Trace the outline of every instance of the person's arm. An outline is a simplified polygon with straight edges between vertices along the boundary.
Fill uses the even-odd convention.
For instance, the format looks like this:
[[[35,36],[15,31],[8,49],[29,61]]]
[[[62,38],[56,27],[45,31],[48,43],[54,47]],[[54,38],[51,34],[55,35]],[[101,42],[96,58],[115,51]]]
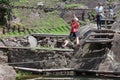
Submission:
[[[74,12],[73,14],[73,18],[77,21],[79,21],[79,20],[76,16]]]
[[[105,11],[105,10],[103,6],[102,7],[102,12],[104,15]]]

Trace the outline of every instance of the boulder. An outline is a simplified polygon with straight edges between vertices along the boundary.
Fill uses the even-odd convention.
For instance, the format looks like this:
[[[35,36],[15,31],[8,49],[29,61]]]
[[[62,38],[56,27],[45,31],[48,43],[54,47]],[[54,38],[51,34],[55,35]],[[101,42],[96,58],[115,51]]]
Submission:
[[[5,53],[2,51],[0,51],[0,63],[4,63],[8,61],[8,57],[7,57],[6,53]]]
[[[1,63],[0,68],[0,80],[16,80],[16,73],[14,69],[12,69],[14,68],[7,65],[3,64],[3,66]]]
[[[30,43],[30,47],[36,47],[37,45],[37,39],[36,38],[32,36],[28,36],[28,42]]]
[[[44,5],[44,3],[42,2],[38,2],[37,5],[39,7],[43,7]]]

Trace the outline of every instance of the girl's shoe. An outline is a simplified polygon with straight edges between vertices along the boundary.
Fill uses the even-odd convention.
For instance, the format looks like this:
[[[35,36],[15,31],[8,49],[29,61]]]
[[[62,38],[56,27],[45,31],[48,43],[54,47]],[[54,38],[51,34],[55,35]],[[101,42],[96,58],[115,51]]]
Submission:
[[[80,46],[80,44],[77,44],[77,46]]]
[[[65,48],[67,46],[63,45],[62,44],[62,48]]]

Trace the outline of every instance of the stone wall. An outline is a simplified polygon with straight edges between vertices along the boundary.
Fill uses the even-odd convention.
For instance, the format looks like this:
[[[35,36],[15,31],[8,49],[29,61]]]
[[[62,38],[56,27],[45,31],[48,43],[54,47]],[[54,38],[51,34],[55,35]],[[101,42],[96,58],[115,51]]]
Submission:
[[[7,63],[8,61],[7,51],[2,49],[1,51],[0,49],[0,80],[15,80],[16,78],[16,73],[14,69],[12,69],[14,68],[4,63]],[[0,46],[4,46],[2,47],[6,46],[1,42],[0,41]]]
[[[9,59],[9,62],[15,63],[19,63],[14,66],[26,67],[33,68],[45,69],[49,69],[53,68],[51,69],[64,68],[69,67],[71,60],[73,56],[73,53],[71,52],[72,53],[68,52],[63,52],[51,51],[47,50],[49,51],[42,50],[44,51],[40,50],[16,50],[18,49],[15,50],[15,49],[8,52],[9,56],[8,55]],[[26,63],[21,63],[21,62],[25,62]]]
[[[14,67],[11,67],[5,64],[0,64],[0,80],[16,80],[16,73],[14,69],[12,68]]]
[[[48,50],[48,51],[36,49],[32,48],[27,50],[28,49],[11,49],[8,51],[7,51],[9,62],[16,63],[16,62],[19,63],[19,62],[22,64],[17,64],[14,66],[29,67],[42,69],[61,68],[74,68],[81,69],[98,70],[115,71],[116,69],[119,70],[119,64],[115,64],[118,63],[116,60],[119,55],[118,48],[119,48],[119,44],[116,42],[119,41],[119,35],[116,35],[117,39],[116,37],[114,41],[111,45],[111,43],[105,44],[95,43],[97,44],[83,44],[82,47],[81,47],[77,49],[76,48],[74,52],[64,52],[52,51]],[[63,42],[65,38],[58,38],[38,37],[37,39],[39,46],[42,45],[44,46],[45,45],[50,47],[51,44],[54,44],[53,47],[54,48],[61,45],[62,44],[57,44],[58,41]],[[13,43],[17,44],[20,47],[28,47],[29,43],[27,41],[27,37],[19,37],[17,38],[4,39],[1,41],[5,44],[9,42],[9,43]],[[88,37],[86,36],[92,32],[88,32],[92,29],[95,29],[96,27],[96,25],[94,24],[91,24],[81,27],[80,32],[80,37]],[[26,64],[24,64],[20,62],[29,62]],[[80,40],[80,43],[84,42],[84,40]],[[10,45],[14,47],[14,45]],[[117,50],[117,54],[116,52]]]
[[[119,39],[119,34],[116,34],[114,38],[114,42],[113,43],[103,44],[98,43],[94,44],[84,44],[73,52],[66,52],[52,51],[48,50],[48,51],[31,48],[32,49],[10,49],[6,51],[2,52],[1,50],[1,53],[5,53],[7,52],[8,57],[8,61],[12,63],[18,63],[14,66],[28,67],[33,68],[45,69],[67,68],[85,69],[94,70],[115,71],[120,69],[118,62],[119,62],[119,42],[118,42],[120,38]],[[13,38],[10,38],[2,39],[1,42],[2,45],[16,47],[29,47],[29,44],[27,40],[27,37],[17,37]],[[39,36],[38,41],[39,45],[50,45],[49,42],[49,40],[51,44],[55,43],[53,47],[56,47],[57,44],[56,43],[57,42],[62,39],[62,41],[61,41],[62,43],[65,38],[46,38],[48,37],[40,38]],[[94,24],[90,24],[83,27],[81,27],[80,32],[80,37],[85,37],[89,34],[90,34],[89,30],[97,28],[96,27]],[[29,63],[25,64],[21,63],[22,62],[24,62],[24,63],[28,62]],[[80,40],[80,44],[82,41],[83,40]],[[20,61],[20,63],[22,64],[19,64]],[[59,45],[61,45],[60,43]],[[16,45],[18,46],[15,46]]]

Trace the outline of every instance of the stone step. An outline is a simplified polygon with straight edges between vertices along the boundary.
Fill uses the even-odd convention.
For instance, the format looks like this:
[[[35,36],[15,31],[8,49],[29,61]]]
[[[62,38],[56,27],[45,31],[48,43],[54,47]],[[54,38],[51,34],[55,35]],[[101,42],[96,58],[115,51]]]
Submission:
[[[104,24],[100,26],[103,27],[107,27],[105,26],[110,27],[111,27],[113,26],[109,24],[107,25]]]
[[[90,39],[85,41],[87,43],[108,43],[113,41],[113,39]]]
[[[97,30],[99,29],[96,29],[92,30],[93,32],[100,33],[117,33],[113,30],[109,29],[103,29]]]
[[[114,19],[105,18],[107,19],[103,18],[102,21],[109,21],[114,22]]]
[[[75,50],[71,49],[67,49],[57,48],[46,48],[34,47],[35,48],[29,47],[7,47],[3,46],[5,47],[1,46],[0,49],[17,49],[30,50],[28,49],[33,50],[31,49],[35,50],[46,51],[51,51],[64,52],[73,52]]]
[[[67,35],[63,34],[64,35],[60,34],[45,34],[35,33],[31,33],[33,34],[29,34],[36,37],[67,37],[69,35],[65,34]]]
[[[90,34],[90,36],[113,36],[115,34],[113,33],[94,33]]]

